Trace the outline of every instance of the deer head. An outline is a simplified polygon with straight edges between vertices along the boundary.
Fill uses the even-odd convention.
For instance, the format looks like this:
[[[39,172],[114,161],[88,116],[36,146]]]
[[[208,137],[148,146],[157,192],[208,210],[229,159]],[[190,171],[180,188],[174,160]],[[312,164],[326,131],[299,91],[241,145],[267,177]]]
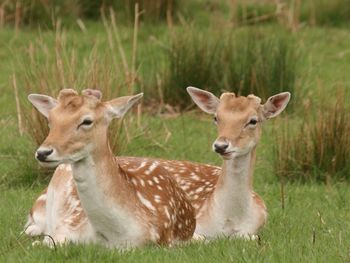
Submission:
[[[205,112],[214,115],[214,121],[217,127],[218,133],[218,137],[213,144],[213,150],[221,155],[225,159],[232,159],[239,156],[245,155],[253,150],[260,140],[262,123],[267,120],[275,117],[283,111],[287,105],[291,96],[289,92],[280,93],[269,98],[265,104],[261,104],[261,99],[255,95],[241,96],[237,96],[233,93],[223,93],[220,98],[207,91],[192,87],[188,87],[187,90],[194,102]]]
[[[95,149],[97,145],[103,145],[108,147],[107,130],[110,121],[114,118],[121,118],[128,110],[133,105],[144,95],[142,93],[132,96],[127,96],[118,98],[105,102],[100,101],[102,96],[101,91],[88,89],[83,91],[81,95],[71,89],[63,89],[60,92],[57,100],[47,95],[34,94],[30,94],[28,98],[35,108],[48,119],[50,130],[48,136],[36,152],[36,158],[42,166],[54,167],[62,163],[72,163],[83,159]]]

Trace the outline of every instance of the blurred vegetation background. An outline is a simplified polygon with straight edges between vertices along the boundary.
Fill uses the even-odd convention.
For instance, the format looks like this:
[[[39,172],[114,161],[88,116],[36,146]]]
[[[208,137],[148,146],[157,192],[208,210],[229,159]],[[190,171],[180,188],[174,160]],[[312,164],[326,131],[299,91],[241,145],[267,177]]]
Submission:
[[[291,91],[293,98],[285,115],[274,122],[270,138],[263,138],[263,143],[271,149],[262,165],[270,168],[273,178],[278,180],[303,182],[314,181],[329,183],[333,180],[349,180],[350,135],[349,96],[349,50],[350,0],[312,0],[308,1],[294,0],[138,0],[72,0],[0,0],[0,23],[2,70],[0,77],[2,94],[0,110],[4,114],[1,150],[4,170],[0,182],[5,185],[9,184],[41,182],[51,171],[40,171],[31,155],[36,146],[40,144],[48,132],[46,122],[26,101],[27,93],[38,92],[55,96],[62,87],[69,87],[77,89],[98,88],[103,91],[105,99],[141,91],[145,92],[144,104],[138,108],[136,117],[127,118],[111,128],[112,149],[117,153],[137,155],[130,145],[137,144],[140,137],[145,136],[163,157],[190,159],[203,162],[212,162],[204,157],[211,148],[204,149],[200,155],[167,155],[168,139],[162,144],[152,137],[155,131],[146,124],[146,119],[156,115],[165,126],[166,118],[180,116],[195,108],[185,90],[188,85],[208,90],[218,95],[224,91],[233,91],[244,96],[253,93],[265,100],[270,96],[282,91]],[[14,155],[28,159],[26,172],[18,172],[17,160],[13,160]],[[15,149],[7,143],[15,133],[19,133],[19,146]],[[164,130],[166,138],[175,132]],[[205,122],[209,117],[200,115]],[[221,163],[216,158],[213,163]]]

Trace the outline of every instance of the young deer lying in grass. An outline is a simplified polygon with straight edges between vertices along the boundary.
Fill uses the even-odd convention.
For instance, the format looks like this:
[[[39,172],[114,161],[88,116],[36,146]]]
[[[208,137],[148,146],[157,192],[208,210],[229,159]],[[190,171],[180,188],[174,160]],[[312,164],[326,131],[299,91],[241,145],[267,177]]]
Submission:
[[[290,97],[290,93],[283,93],[270,97],[264,105],[260,105],[260,98],[251,95],[247,97],[236,97],[233,93],[223,94],[220,100],[211,93],[194,88],[188,88],[188,92],[197,104],[205,111],[215,115],[216,110],[220,119],[218,126],[220,136],[225,136],[227,140],[221,138],[216,145],[215,150],[222,154],[224,161],[223,170],[219,167],[185,161],[163,160],[148,158],[126,157],[118,157],[119,166],[125,169],[137,169],[142,172],[147,169],[151,170],[155,167],[160,166],[173,176],[180,186],[186,193],[195,209],[197,221],[196,233],[203,235],[208,238],[214,238],[220,236],[244,236],[254,234],[266,221],[266,210],[263,200],[252,191],[252,181],[255,156],[255,147],[259,140],[263,121],[276,116],[286,107]],[[37,235],[45,232],[46,224],[45,213],[45,191],[36,201],[30,213],[26,233],[32,235]],[[76,206],[75,210],[71,209],[72,213],[81,214],[78,196],[68,193],[59,197],[68,204],[73,202]],[[63,174],[67,178],[66,183],[72,176],[69,166],[57,168],[53,178]],[[149,180],[139,182],[139,184],[152,186],[154,182]],[[85,216],[79,216],[77,221],[86,224]],[[227,149],[223,149],[229,140],[232,140]],[[235,147],[235,153],[228,153]],[[66,235],[67,240],[73,235]]]
[[[286,92],[278,94],[269,98],[265,104],[261,106],[261,99],[253,95],[245,97],[241,96],[237,96],[233,93],[223,93],[219,99],[212,93],[192,87],[188,87],[187,90],[194,102],[205,112],[214,115],[214,121],[217,127],[218,133],[218,137],[213,144],[213,150],[222,156],[224,161],[222,167],[221,173],[217,179],[215,190],[204,206],[200,217],[197,216],[197,224],[196,233],[208,236],[216,236],[219,234],[233,236],[231,235],[245,236],[253,234],[265,223],[267,216],[266,208],[264,202],[253,190],[253,175],[256,156],[256,147],[260,139],[262,128],[262,123],[266,120],[275,117],[283,111],[287,105],[290,99],[290,93]]]
[[[49,121],[50,131],[46,139],[36,152],[36,159],[44,166],[54,167],[60,164],[67,163],[72,164],[60,167],[50,183],[47,193],[42,195],[42,202],[46,198],[45,228],[44,232],[52,236],[55,241],[61,243],[67,241],[82,241],[101,242],[111,247],[121,247],[138,246],[150,242],[167,245],[179,240],[187,240],[192,237],[195,227],[195,216],[193,208],[187,199],[185,194],[171,176],[156,163],[144,170],[139,168],[146,165],[141,162],[127,168],[121,166],[119,161],[112,153],[108,144],[107,129],[110,122],[113,118],[121,118],[131,106],[141,98],[142,94],[118,98],[107,102],[101,102],[101,92],[94,90],[85,90],[80,97],[74,90],[64,89],[60,93],[57,101],[49,96],[33,94],[29,95],[29,100]],[[152,185],[144,185],[145,181],[153,181]],[[29,230],[33,232],[33,226],[28,225]],[[34,228],[34,232],[41,230]]]

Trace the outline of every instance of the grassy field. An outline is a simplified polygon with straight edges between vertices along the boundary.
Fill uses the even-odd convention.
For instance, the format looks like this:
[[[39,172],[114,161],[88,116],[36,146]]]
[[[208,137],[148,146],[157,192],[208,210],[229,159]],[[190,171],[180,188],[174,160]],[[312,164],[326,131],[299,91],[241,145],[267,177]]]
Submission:
[[[321,185],[291,185],[286,187],[286,197],[285,210],[282,210],[279,200],[279,185],[264,183],[260,177],[257,187],[258,192],[263,196],[269,209],[269,220],[267,225],[260,233],[261,241],[227,240],[223,239],[207,244],[192,244],[180,247],[168,248],[149,247],[121,253],[116,251],[94,246],[66,246],[56,250],[40,247],[32,248],[30,244],[34,241],[19,235],[24,220],[23,218],[40,188],[31,189],[23,188],[1,190],[1,220],[0,235],[1,254],[0,261],[5,262],[45,262],[49,261],[70,262],[114,261],[119,262],[298,262],[344,262],[350,259],[350,245],[349,241],[350,229],[350,211],[347,201],[350,197],[348,186],[340,183],[328,189]]]
[[[34,159],[34,152],[37,146],[33,139],[27,134],[19,136],[15,98],[12,78],[15,73],[20,99],[25,99],[28,92],[39,91],[44,85],[42,80],[54,86],[53,91],[63,87],[53,67],[45,68],[46,63],[53,66],[57,62],[54,57],[57,50],[57,32],[50,30],[40,30],[33,27],[23,27],[17,32],[11,27],[0,28],[0,209],[0,262],[93,262],[113,261],[122,262],[338,262],[350,261],[350,201],[349,181],[342,178],[331,178],[327,184],[320,182],[285,182],[285,208],[281,207],[280,179],[275,172],[273,147],[283,122],[297,124],[301,122],[306,110],[316,114],[321,104],[320,97],[325,97],[330,104],[336,100],[336,89],[343,88],[345,103],[349,107],[350,95],[350,35],[347,26],[333,27],[304,27],[292,34],[280,25],[269,23],[254,26],[259,35],[290,34],[293,39],[298,59],[292,106],[281,117],[266,124],[258,150],[257,165],[255,173],[255,189],[265,200],[269,213],[268,223],[260,232],[260,241],[229,240],[222,239],[205,244],[197,243],[171,248],[150,247],[122,252],[95,246],[80,246],[70,245],[53,250],[43,247],[31,247],[32,239],[19,235],[25,222],[27,214],[36,196],[47,184],[51,173],[40,169]],[[156,114],[147,108],[157,108],[161,95],[156,85],[158,77],[164,85],[167,76],[168,56],[172,34],[164,23],[142,23],[139,29],[137,57],[137,73],[139,78],[134,88],[135,92],[144,90],[146,105],[141,122],[141,126],[137,128],[134,113],[128,114],[130,142],[120,145],[119,151],[124,155],[159,157],[169,159],[183,159],[220,165],[222,160],[210,149],[216,137],[216,131],[211,118],[194,110],[193,105],[188,105],[188,111],[171,114]],[[91,63],[91,50],[95,48],[99,57],[111,55],[106,29],[101,22],[85,22],[86,32],[75,24],[63,29],[62,54],[64,65],[71,65],[72,51],[77,57],[76,67],[65,69],[66,78],[64,83],[79,89],[85,88],[89,83],[86,64]],[[193,20],[192,30],[207,34],[220,28],[225,32],[244,32],[252,29],[248,26],[236,28],[223,22],[229,16],[226,9],[220,6],[210,15],[209,8],[198,13]],[[131,25],[121,24],[119,28],[120,37],[129,64],[132,56],[133,31]],[[125,79],[116,77],[110,88],[115,83],[121,86],[120,94],[125,94]],[[184,30],[189,26],[179,23],[174,25],[174,32]],[[116,52],[111,62],[121,60],[120,53]],[[102,84],[108,81],[97,79],[94,85]],[[222,87],[210,87],[216,90],[218,96]],[[350,170],[344,177],[350,179]],[[30,107],[23,107],[24,112]],[[223,18],[216,14],[224,14]],[[237,87],[231,87],[235,92]]]

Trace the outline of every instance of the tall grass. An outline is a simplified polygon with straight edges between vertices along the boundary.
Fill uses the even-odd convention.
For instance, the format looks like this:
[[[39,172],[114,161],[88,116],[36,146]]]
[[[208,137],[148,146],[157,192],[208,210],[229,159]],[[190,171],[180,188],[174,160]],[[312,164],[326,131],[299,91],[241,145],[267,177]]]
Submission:
[[[170,103],[185,106],[191,102],[184,89],[190,85],[199,87],[220,94],[223,90],[233,91],[239,94],[246,95],[253,93],[263,98],[267,97],[282,91],[289,91],[295,94],[296,87],[295,83],[297,72],[298,54],[292,37],[288,36],[284,33],[279,32],[272,36],[250,28],[236,32],[223,31],[219,34],[212,30],[200,33],[190,29],[184,32],[175,33],[172,37],[168,57],[169,64],[164,75],[164,87],[166,100]]]
[[[37,0],[20,0],[16,1],[0,0],[0,22],[4,24],[15,24],[16,26],[25,25],[38,25],[51,28],[54,26],[56,20],[60,19],[67,24],[70,24],[78,19],[88,19],[93,20],[100,19],[101,15],[101,11],[105,11],[111,8],[115,9],[118,14],[119,22],[134,22],[134,11],[136,3],[140,4],[140,8],[143,12],[143,19],[148,22],[158,22],[171,19],[177,11],[179,6],[179,0],[120,0],[116,1],[110,0],[49,0],[45,1]]]
[[[325,25],[334,26],[349,25],[350,21],[350,0],[331,0],[333,1],[325,0],[313,0],[309,1],[303,1],[301,13],[301,20],[307,22],[312,25]]]
[[[227,41],[227,45],[224,51],[223,61],[222,66],[226,67],[225,89],[233,89],[240,94],[246,95],[252,93],[257,95],[265,99],[274,94],[284,91],[289,91],[293,94],[296,94],[295,89],[295,84],[297,72],[297,66],[299,54],[296,51],[296,46],[292,37],[287,36],[284,32],[280,32],[273,36],[262,35],[257,31],[251,30],[242,34],[234,35]]]
[[[232,16],[234,24],[243,25],[250,25],[269,22],[281,22],[290,29],[295,30],[299,25],[299,23],[315,26],[316,25],[338,26],[347,25],[350,23],[350,0],[311,0],[307,1],[295,0],[281,0],[277,1],[267,0],[263,1],[255,0],[236,0],[232,6]]]
[[[350,113],[349,108],[345,104],[344,90],[339,91],[334,102],[331,102],[329,98],[324,97],[320,105],[316,108],[310,105],[305,107],[303,119],[299,122],[286,120],[287,122],[276,130],[276,143],[274,147],[275,157],[275,172],[281,177],[293,181],[318,181],[328,183],[333,179],[343,179],[350,180],[350,161]]]
[[[111,1],[112,7],[116,9],[116,11],[121,10],[121,13],[124,14],[127,20],[132,21],[134,20],[134,11],[136,3],[138,3],[140,9],[143,13],[141,19],[147,22],[151,22],[155,23],[156,22],[165,21],[171,19],[176,13],[179,8],[180,0],[123,0],[119,1],[114,1],[116,2]]]
[[[205,89],[213,90],[219,88],[218,82],[221,76],[222,71],[220,70],[221,56],[221,46],[218,35],[214,32],[197,32],[191,28],[187,28],[186,30],[177,32],[172,35],[171,40],[170,47],[167,51],[167,56],[168,64],[165,70],[163,83],[164,93],[167,102],[185,107],[190,104],[190,100],[185,88],[188,86],[196,86]],[[210,39],[207,35],[211,35]]]
[[[232,18],[234,23],[240,25],[251,25],[260,23],[271,22],[276,22],[276,5],[275,1],[254,1],[239,0],[234,2],[232,6]]]

